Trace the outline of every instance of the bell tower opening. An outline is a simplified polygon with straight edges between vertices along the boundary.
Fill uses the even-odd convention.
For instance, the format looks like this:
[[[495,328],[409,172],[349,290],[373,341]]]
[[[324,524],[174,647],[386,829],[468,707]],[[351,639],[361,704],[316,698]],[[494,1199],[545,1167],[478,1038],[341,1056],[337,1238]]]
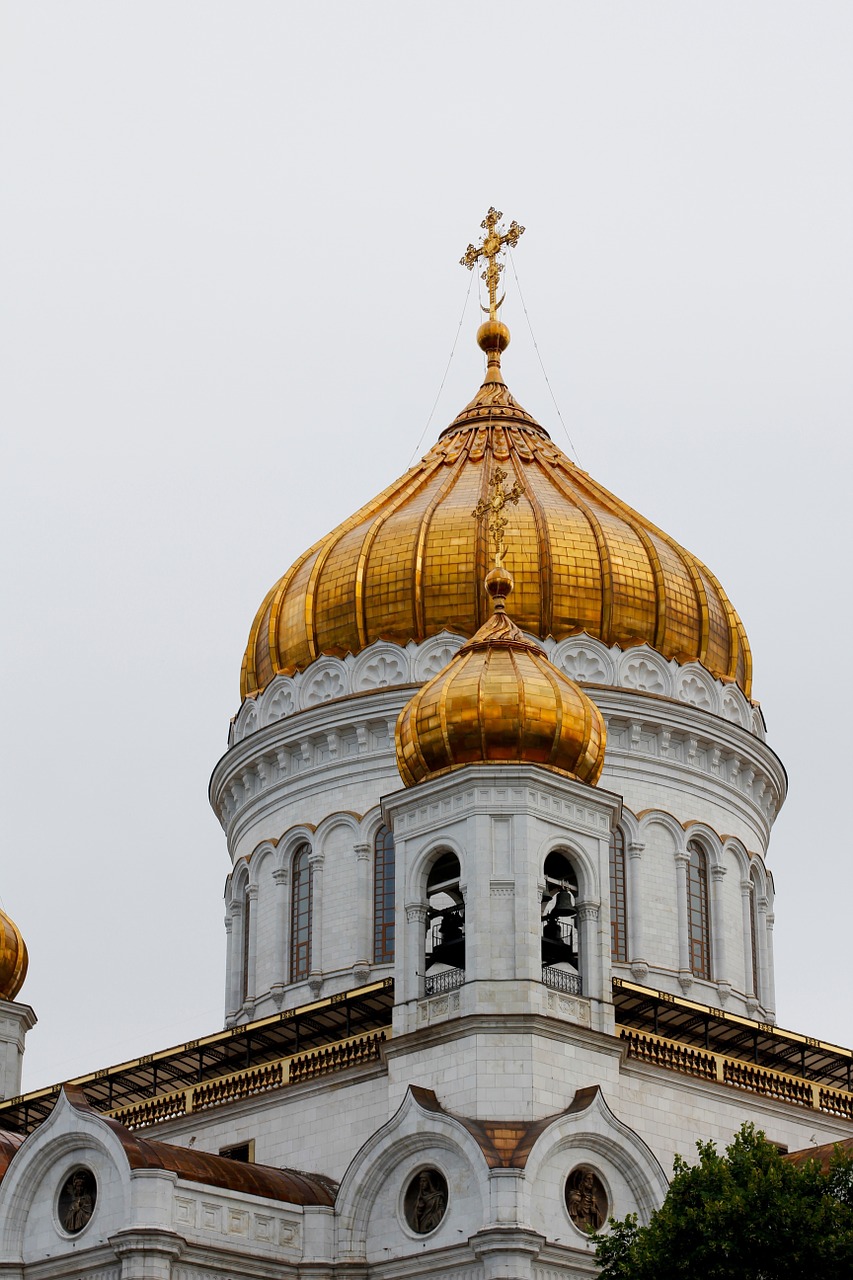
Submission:
[[[541,954],[544,980],[549,984],[577,994],[581,993],[581,958],[579,952],[579,934],[577,924],[578,879],[570,860],[562,851],[551,851],[545,861],[545,884],[541,905],[542,936],[541,941]]]
[[[428,912],[426,925],[425,956],[426,994],[430,995],[460,985],[464,981],[465,963],[465,907],[460,885],[461,870],[459,860],[451,851],[445,851],[438,856],[428,875],[426,890]]]

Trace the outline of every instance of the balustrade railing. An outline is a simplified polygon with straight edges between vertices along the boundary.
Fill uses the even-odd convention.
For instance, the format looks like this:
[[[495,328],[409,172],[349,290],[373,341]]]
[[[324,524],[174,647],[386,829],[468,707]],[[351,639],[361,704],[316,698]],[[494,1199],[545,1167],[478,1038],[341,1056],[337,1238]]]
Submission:
[[[331,1073],[379,1060],[386,1033],[380,1032],[350,1038],[305,1054],[295,1055],[253,1068],[223,1076],[219,1079],[197,1085],[108,1113],[129,1129],[146,1128],[174,1118],[224,1105]]]
[[[704,1051],[658,1036],[623,1027],[617,1029],[629,1057],[655,1066],[712,1081],[743,1091],[828,1114],[853,1119],[853,1096],[848,1092],[820,1085],[801,1078],[709,1051]]]
[[[448,992],[461,986],[465,979],[465,970],[461,968],[453,968],[434,974],[428,974],[425,979],[425,996],[432,996]]]
[[[554,966],[542,965],[542,980],[543,984],[556,990],[575,995],[582,995],[582,980],[580,975]]]

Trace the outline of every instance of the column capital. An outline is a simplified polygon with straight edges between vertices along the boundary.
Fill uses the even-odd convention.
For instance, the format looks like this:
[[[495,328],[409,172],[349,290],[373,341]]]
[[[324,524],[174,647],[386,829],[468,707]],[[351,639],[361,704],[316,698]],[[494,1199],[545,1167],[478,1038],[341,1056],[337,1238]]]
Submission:
[[[628,853],[630,858],[640,858],[645,848],[645,842],[639,841],[628,841]]]
[[[722,881],[726,874],[727,868],[719,864],[714,864],[711,869],[711,878],[717,881]]]
[[[406,904],[405,909],[407,922],[411,923],[420,922],[426,923],[428,916],[428,908],[422,904]]]
[[[287,885],[289,881],[289,871],[287,867],[279,867],[273,871],[272,876],[274,883],[279,886]]]
[[[358,861],[368,860],[371,852],[371,843],[364,841],[354,843],[353,848],[355,854]]]
[[[258,895],[258,888],[257,884],[248,884],[245,892],[247,901],[252,902],[256,902]]]

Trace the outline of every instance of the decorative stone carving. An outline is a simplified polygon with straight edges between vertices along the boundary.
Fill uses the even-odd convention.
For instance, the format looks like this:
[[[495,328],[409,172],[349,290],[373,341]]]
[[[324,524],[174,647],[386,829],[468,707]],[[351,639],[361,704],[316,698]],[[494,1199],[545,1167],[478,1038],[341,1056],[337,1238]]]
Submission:
[[[334,659],[319,659],[309,670],[300,686],[300,702],[303,709],[324,703],[343,696],[350,691],[343,664]]]
[[[59,1194],[58,1207],[58,1215],[60,1223],[64,1230],[74,1236],[84,1229],[92,1217],[97,1199],[97,1184],[94,1174],[87,1168],[80,1167],[72,1171],[65,1181]]]
[[[579,1165],[568,1176],[565,1187],[565,1198],[567,1210],[574,1225],[582,1232],[589,1233],[599,1231],[608,1219],[608,1200],[604,1185],[594,1169],[587,1165]]]
[[[623,686],[636,689],[641,692],[663,695],[671,693],[671,682],[667,679],[668,673],[652,657],[652,652],[642,656],[630,654],[619,663],[620,682]]]
[[[446,1212],[448,1201],[448,1186],[444,1176],[437,1168],[432,1167],[420,1170],[409,1183],[404,1196],[404,1214],[407,1222],[411,1229],[421,1235],[429,1234],[439,1226]]]
[[[678,680],[678,695],[680,700],[706,710],[712,710],[712,696],[705,684],[695,673],[691,673]]]
[[[581,642],[575,638],[570,638],[557,645],[551,657],[552,661],[572,679],[580,683],[589,682],[609,684],[614,683],[615,669],[612,657],[605,646],[590,639]]]
[[[373,645],[355,661],[352,672],[352,690],[357,692],[409,683],[409,664],[405,652],[395,646],[387,645]]]

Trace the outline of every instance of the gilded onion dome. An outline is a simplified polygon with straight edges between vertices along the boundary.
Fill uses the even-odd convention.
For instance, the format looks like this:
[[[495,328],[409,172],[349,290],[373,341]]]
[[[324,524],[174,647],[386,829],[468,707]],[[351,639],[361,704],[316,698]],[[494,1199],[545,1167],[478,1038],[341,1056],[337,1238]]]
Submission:
[[[402,710],[395,729],[397,764],[406,787],[469,764],[536,764],[592,784],[598,781],[604,762],[606,731],[602,714],[587,695],[552,664],[534,642],[526,638],[505,612],[504,599],[512,589],[512,576],[500,566],[486,576],[487,589],[494,601],[494,614],[435,677],[422,687]]]
[[[519,481],[525,493],[514,514],[515,622],[525,633],[557,640],[582,632],[622,649],[646,643],[668,659],[701,662],[714,677],[737,682],[748,697],[751,690],[751,656],[745,630],[719,582],[698,559],[571,462],[509,392],[500,370],[500,354],[509,342],[509,330],[492,315],[477,335],[489,361],[482,387],[419,463],[300,556],[266,596],[253,623],[243,663],[240,692],[244,699],[260,692],[277,676],[303,670],[318,656],[356,654],[379,639],[403,645],[447,631],[472,638],[490,613],[483,583],[489,560],[486,536],[470,518],[471,509],[486,497],[498,467]]]
[[[26,947],[20,931],[12,919],[0,909],[0,999],[13,1002],[24,982],[28,965],[28,956]]]

